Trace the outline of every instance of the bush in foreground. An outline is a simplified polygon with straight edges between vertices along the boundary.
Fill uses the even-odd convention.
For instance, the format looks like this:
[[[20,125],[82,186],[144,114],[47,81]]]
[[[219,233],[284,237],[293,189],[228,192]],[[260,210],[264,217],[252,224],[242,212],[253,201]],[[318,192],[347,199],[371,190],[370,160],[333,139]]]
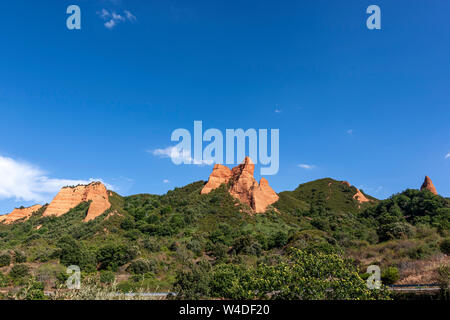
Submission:
[[[246,269],[242,267],[227,265],[218,265],[210,272],[209,268],[203,265],[194,267],[188,271],[182,271],[178,274],[174,290],[179,293],[179,298],[202,298],[217,297],[235,299],[279,299],[302,300],[354,300],[389,299],[389,294],[385,288],[378,290],[371,290],[367,288],[366,283],[359,275],[355,267],[336,254],[328,254],[313,252],[307,252],[297,249],[292,249],[289,260],[275,265],[263,264]]]

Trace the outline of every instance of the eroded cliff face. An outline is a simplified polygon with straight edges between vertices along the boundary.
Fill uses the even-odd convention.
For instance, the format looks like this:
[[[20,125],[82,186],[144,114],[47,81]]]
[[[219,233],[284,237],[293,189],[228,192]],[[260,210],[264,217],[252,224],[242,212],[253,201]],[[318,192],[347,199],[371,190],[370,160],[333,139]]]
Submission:
[[[244,162],[231,170],[227,167],[222,165],[216,165],[213,170],[208,182],[201,191],[202,194],[206,194],[219,187],[223,184],[229,184],[229,193],[235,198],[251,207],[256,213],[261,213],[265,212],[268,206],[278,201],[279,197],[269,185],[267,180],[262,178],[259,184],[254,177],[254,172],[255,166],[249,157],[246,157]]]
[[[101,182],[95,182],[88,185],[82,185],[74,187],[66,187],[61,189],[59,193],[58,193],[45,211],[43,216],[60,216],[66,213],[83,202],[92,201],[89,208],[87,215],[84,220],[85,222],[90,221],[101,215],[111,207],[106,187]]]
[[[433,194],[438,195],[437,191],[431,179],[427,176],[426,176],[424,181],[421,187],[421,190],[428,190],[433,193]]]
[[[359,189],[353,186],[356,190],[356,192],[353,196],[353,200],[354,199],[360,203],[360,204],[368,202],[370,202],[373,200],[368,199]],[[342,181],[341,183],[349,187],[352,187],[350,183],[346,181]]]
[[[224,184],[228,183],[232,176],[232,171],[228,167],[218,164],[216,164],[213,169],[213,171],[211,174],[207,183],[204,187],[201,192],[201,194],[208,194],[208,193]]]
[[[370,202],[372,200],[369,200],[357,187],[356,190],[357,190],[356,194],[352,197],[360,203]]]
[[[31,215],[43,207],[40,205],[36,205],[26,208],[18,208],[14,209],[11,213],[3,216],[0,216],[0,222],[6,224],[10,224],[14,222],[22,219],[27,220],[32,216]]]

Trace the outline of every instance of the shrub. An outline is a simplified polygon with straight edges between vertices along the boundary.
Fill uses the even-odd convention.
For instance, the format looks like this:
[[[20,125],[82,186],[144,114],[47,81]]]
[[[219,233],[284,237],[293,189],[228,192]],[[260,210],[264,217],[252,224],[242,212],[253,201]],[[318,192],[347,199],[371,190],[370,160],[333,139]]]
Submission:
[[[193,299],[206,298],[211,297],[210,290],[211,266],[208,261],[202,260],[197,265],[193,265],[189,268],[185,268],[178,272],[176,276],[176,280],[174,286],[174,290],[178,293],[178,297],[186,299]]]
[[[442,253],[443,251],[443,253],[448,255],[449,253],[450,255],[450,238],[448,238],[444,240],[440,243],[440,249]]]
[[[125,230],[130,230],[134,228],[135,228],[135,224],[134,219],[130,218],[126,218],[121,224],[121,228]]]
[[[149,265],[148,261],[147,261],[143,259],[139,259],[132,262],[131,263],[127,270],[127,271],[131,272],[135,274],[144,274],[151,271],[150,265]]]
[[[23,291],[23,293],[24,299],[29,300],[45,300],[46,298],[45,294],[44,293],[44,286],[41,282],[37,282],[33,278],[26,286]]]
[[[438,273],[437,280],[440,286],[442,299],[448,300],[450,297],[450,266],[448,265],[441,265],[438,269]]]
[[[7,278],[4,274],[0,272],[0,288],[7,287],[9,283],[9,282]]]
[[[100,273],[100,282],[104,284],[110,284],[114,283],[115,279],[115,273],[111,271],[102,270]]]
[[[215,244],[212,244],[210,254],[218,260],[222,259],[226,257],[228,251],[228,247],[226,245],[219,243]]]
[[[11,256],[7,253],[0,255],[0,267],[2,267],[9,266],[11,262]]]
[[[195,239],[190,240],[192,241],[187,242],[186,246],[188,250],[190,250],[197,256],[201,255],[202,249],[203,248],[202,244],[199,240]]]
[[[58,244],[60,251],[59,255],[61,264],[66,266],[75,265],[79,266],[83,271],[91,271],[95,270],[96,262],[94,253],[90,251],[70,236],[66,236],[61,238]]]
[[[144,240],[143,243],[144,248],[152,252],[159,252],[161,249],[160,245],[156,239],[155,239],[148,238]]]
[[[17,264],[13,266],[9,274],[10,277],[14,279],[18,279],[23,278],[29,275],[29,271],[30,271],[28,266],[24,264]]]
[[[364,280],[358,275],[356,267],[346,261],[336,254],[308,253],[297,249],[293,249],[288,262],[279,262],[273,265],[262,264],[246,269],[231,265],[220,265],[212,270],[209,264],[193,266],[190,270],[183,270],[177,274],[177,279],[174,289],[181,298],[193,299],[211,296],[232,299],[292,299],[296,300],[311,299],[317,300],[338,299],[389,299],[389,294],[384,287],[380,290],[369,290]]]
[[[387,268],[382,272],[381,277],[382,283],[387,285],[391,285],[400,279],[399,270],[395,267],[392,266]]]
[[[410,224],[401,222],[397,222],[393,223],[387,224],[381,226],[379,233],[381,240],[402,239],[406,239],[411,237],[414,233],[414,229]]]
[[[139,239],[142,235],[142,234],[139,230],[135,229],[131,229],[126,232],[124,236],[133,241],[135,241]]]
[[[285,246],[288,242],[288,235],[284,232],[280,231],[273,235],[273,236],[271,240],[271,247],[275,248],[279,248]]]
[[[170,244],[169,249],[169,250],[173,252],[177,251],[178,246],[176,242],[177,241],[174,241]]]
[[[22,263],[26,262],[26,256],[22,251],[16,250],[13,252],[15,253],[14,258],[15,263]]]
[[[411,249],[407,251],[407,255],[412,259],[420,260],[425,258],[429,256],[431,253],[431,248],[425,245],[421,245],[419,246]]]
[[[105,270],[117,271],[118,267],[123,265],[129,262],[134,259],[137,254],[136,250],[130,247],[123,244],[118,245],[110,243],[104,246],[98,251],[97,258],[100,263],[100,269]]]
[[[227,264],[228,265],[222,264],[215,267],[210,283],[211,295],[218,298],[225,297],[234,297],[234,293],[233,288],[235,287],[235,283],[241,275],[243,270],[241,267],[235,265]]]

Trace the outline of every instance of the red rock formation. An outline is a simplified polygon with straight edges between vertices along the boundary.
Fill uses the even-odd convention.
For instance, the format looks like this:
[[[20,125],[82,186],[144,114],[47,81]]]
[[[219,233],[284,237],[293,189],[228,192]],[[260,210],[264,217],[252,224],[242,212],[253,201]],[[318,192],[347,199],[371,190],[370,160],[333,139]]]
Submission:
[[[351,187],[350,183],[346,181],[342,181],[341,183],[349,187]]]
[[[217,163],[214,167],[213,171],[209,178],[208,182],[204,187],[201,192],[201,194],[207,194],[221,185],[228,182],[232,176],[232,172],[228,167],[218,164]]]
[[[355,187],[356,191],[356,192],[353,197],[353,198],[361,204],[362,203],[368,202],[372,201],[368,199],[359,189]],[[351,187],[351,185],[350,183],[346,181],[342,181],[341,183],[349,187]]]
[[[372,200],[370,200],[357,188],[356,187],[357,193],[352,197],[360,203],[370,202]]]
[[[10,214],[2,216],[0,216],[0,222],[4,223],[5,224],[10,224],[14,222],[22,219],[27,220],[32,216],[32,214],[39,210],[43,206],[39,205],[34,205],[34,206],[26,208],[17,208],[13,210]]]
[[[258,213],[265,212],[268,206],[278,201],[279,197],[274,190],[270,187],[268,182],[265,178],[261,178],[259,185],[254,191],[254,203],[253,201],[254,206],[254,210]]]
[[[432,193],[436,195],[438,195],[437,191],[431,179],[427,176],[426,175],[424,182],[421,187],[421,191],[426,189],[427,190],[428,190]]]
[[[269,185],[266,179],[262,178],[259,184],[257,182],[254,178],[254,170],[255,166],[249,157],[246,157],[244,162],[231,170],[229,168],[222,165],[216,165],[210,177],[208,182],[202,190],[201,193],[206,194],[217,188],[224,183],[230,183],[229,191],[232,196],[251,207],[256,213],[261,213],[265,212],[268,206],[276,202],[279,198],[278,196]]]
[[[43,216],[60,216],[66,213],[83,202],[92,201],[89,208],[87,215],[84,220],[86,222],[94,219],[102,214],[111,207],[106,187],[101,182],[95,182],[88,185],[82,185],[74,187],[68,187],[62,188],[44,212]]]

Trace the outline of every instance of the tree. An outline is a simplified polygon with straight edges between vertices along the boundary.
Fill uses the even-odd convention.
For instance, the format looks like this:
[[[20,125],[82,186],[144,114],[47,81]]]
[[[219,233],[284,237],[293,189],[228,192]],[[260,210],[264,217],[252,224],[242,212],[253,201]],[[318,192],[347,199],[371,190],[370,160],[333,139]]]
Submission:
[[[198,265],[193,266],[190,270],[178,272],[176,285],[174,290],[179,293],[179,297],[192,299],[210,297],[234,299],[278,299],[309,300],[378,299],[389,299],[389,294],[385,288],[371,290],[367,288],[367,284],[359,275],[355,267],[336,254],[328,254],[317,252],[308,252],[292,248],[290,258],[286,263],[282,261],[272,265],[262,264],[246,269],[240,266],[218,264],[213,269]]]
[[[110,271],[102,270],[100,273],[100,282],[104,284],[110,284],[114,283],[115,279],[115,275],[114,272]]]
[[[78,241],[69,236],[65,236],[59,240],[57,245],[60,249],[60,263],[66,266],[75,265],[79,266],[83,271],[91,271],[95,270],[96,261],[95,260],[95,254],[86,248]]]
[[[386,268],[382,273],[381,277],[382,283],[387,285],[391,285],[398,281],[400,277],[399,270],[395,267],[391,266],[391,267]]]
[[[134,274],[144,274],[151,271],[154,271],[154,269],[149,262],[149,261],[142,259],[138,259],[134,261],[133,261],[127,269],[127,271],[131,272]]]
[[[29,275],[29,268],[27,265],[23,264],[17,264],[13,266],[9,274],[9,275],[11,278],[16,280],[17,279],[23,278]]]
[[[192,265],[188,268],[184,268],[178,272],[176,276],[176,280],[174,286],[174,291],[177,292],[177,297],[183,299],[194,299],[207,298],[211,296],[210,284],[211,274],[211,266],[209,262],[205,260],[201,260],[198,264]]]
[[[11,256],[7,253],[0,255],[0,267],[2,267],[9,266],[11,262]]]
[[[97,258],[101,265],[100,268],[106,270],[117,271],[118,267],[123,265],[129,262],[135,258],[137,254],[136,250],[123,244],[119,244],[119,245],[111,243],[104,246],[98,251]]]
[[[26,256],[22,251],[16,250],[14,252],[14,259],[15,263],[22,263],[26,262]]]
[[[248,270],[237,283],[236,294],[233,298],[244,299],[271,299],[332,300],[355,299],[378,299],[389,298],[386,290],[369,290],[365,282],[359,275],[355,267],[336,254],[310,253],[296,249],[292,249],[289,262],[282,262],[274,266],[262,265]]]

